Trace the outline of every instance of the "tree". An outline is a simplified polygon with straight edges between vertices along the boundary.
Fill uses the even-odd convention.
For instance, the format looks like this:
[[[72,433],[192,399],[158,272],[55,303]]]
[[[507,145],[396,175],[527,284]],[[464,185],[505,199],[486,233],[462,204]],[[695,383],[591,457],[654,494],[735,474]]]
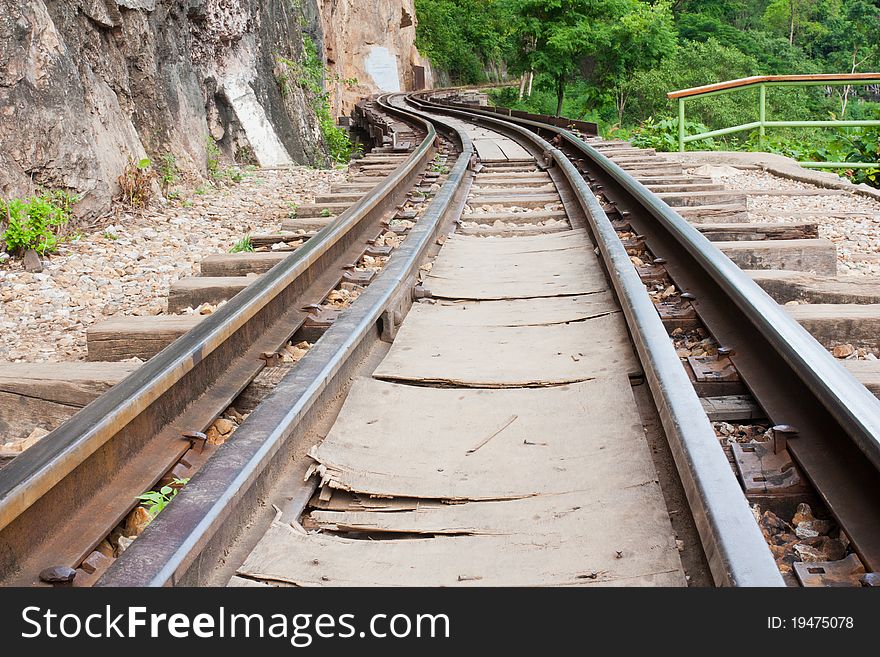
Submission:
[[[835,72],[844,72],[855,73],[864,67],[871,68],[880,64],[880,8],[869,0],[845,0],[839,16],[830,27],[828,39],[828,53],[827,58],[829,69]],[[841,105],[840,118],[845,119],[850,97],[853,90],[852,86],[839,87],[838,95]]]
[[[811,42],[820,39],[828,33],[826,24],[838,14],[840,6],[840,0],[773,0],[766,9],[763,17],[766,24],[769,28],[786,34],[790,44],[795,45],[796,36]]]
[[[578,72],[592,85],[598,95],[614,92],[620,105],[625,78],[638,68],[650,66],[675,45],[676,37],[669,1],[663,0],[653,3],[637,0],[505,0],[506,5],[517,19],[516,30],[520,37],[517,66],[521,72],[536,71],[552,86],[557,98],[557,115],[561,114],[567,85]]]

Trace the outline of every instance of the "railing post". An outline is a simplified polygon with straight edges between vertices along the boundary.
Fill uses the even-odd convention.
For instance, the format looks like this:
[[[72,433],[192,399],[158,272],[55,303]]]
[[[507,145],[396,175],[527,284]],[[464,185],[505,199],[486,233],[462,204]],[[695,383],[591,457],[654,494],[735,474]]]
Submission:
[[[765,142],[766,128],[765,124],[766,118],[766,85],[762,83],[759,87],[759,120],[760,124],[759,129],[759,149],[763,151]]]
[[[683,97],[679,99],[679,123],[678,127],[679,137],[679,152],[685,152],[685,141],[684,143],[685,135],[685,100]]]

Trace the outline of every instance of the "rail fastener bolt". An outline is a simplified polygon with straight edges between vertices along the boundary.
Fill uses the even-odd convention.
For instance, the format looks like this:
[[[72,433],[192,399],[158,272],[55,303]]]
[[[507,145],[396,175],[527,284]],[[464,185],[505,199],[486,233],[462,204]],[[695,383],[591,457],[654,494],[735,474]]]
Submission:
[[[195,449],[198,444],[200,453],[204,451],[204,448],[208,441],[208,437],[205,433],[197,431],[191,431],[182,434],[182,438],[190,441],[191,449]]]
[[[798,433],[798,429],[790,425],[775,425],[772,429],[774,453],[779,454],[787,448],[787,441]]]
[[[735,350],[731,348],[722,346],[718,348],[717,353],[717,359],[721,360],[725,358],[730,358],[736,354]]]

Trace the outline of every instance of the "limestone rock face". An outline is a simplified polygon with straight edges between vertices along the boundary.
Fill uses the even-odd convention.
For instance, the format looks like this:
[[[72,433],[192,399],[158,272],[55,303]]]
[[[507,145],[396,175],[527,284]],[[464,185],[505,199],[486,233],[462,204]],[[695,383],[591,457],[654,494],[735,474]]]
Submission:
[[[129,161],[172,154],[183,171],[204,172],[207,158],[206,139],[210,133],[227,155],[267,165],[326,161],[314,114],[300,89],[284,89],[279,83],[278,56],[297,61],[302,54],[304,32],[321,36],[316,0],[295,3],[283,0],[0,0],[0,196],[25,196],[38,186],[64,189],[86,195],[77,209],[81,215],[105,211],[117,191],[116,180]]]
[[[370,3],[359,0],[318,0],[321,12],[324,37],[324,51],[329,67],[335,78],[329,81],[334,108],[338,114],[349,114],[359,98],[384,91],[404,91],[413,89],[415,83],[414,66],[426,66],[426,85],[431,87],[431,73],[427,62],[423,61],[415,46],[416,30],[416,18],[414,0],[376,0]],[[356,79],[358,84],[350,83]]]

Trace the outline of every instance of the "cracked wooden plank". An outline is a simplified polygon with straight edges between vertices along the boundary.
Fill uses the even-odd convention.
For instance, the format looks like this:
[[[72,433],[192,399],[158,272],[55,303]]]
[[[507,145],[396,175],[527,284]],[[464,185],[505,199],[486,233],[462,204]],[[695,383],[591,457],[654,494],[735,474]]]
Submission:
[[[580,230],[545,235],[511,238],[488,238],[457,236],[448,240],[430,272],[425,278],[425,285],[437,298],[488,300],[533,298],[594,293],[608,289],[608,285],[591,243]]]
[[[409,386],[367,379],[356,381],[335,425],[323,443],[311,451],[312,458],[323,467],[326,480],[334,488],[367,495],[444,500],[510,499],[612,486],[623,487],[656,478],[627,378],[619,375],[578,384],[543,389],[479,390],[445,389]],[[466,453],[513,415],[519,416],[505,431],[474,454]]]
[[[554,385],[582,381],[617,372],[635,375],[642,371],[634,355],[622,315],[618,312],[567,324],[504,326],[497,321],[494,325],[458,325],[441,323],[449,313],[444,309],[422,304],[414,306],[399,332],[389,353],[375,371],[375,377],[388,380],[476,387],[527,387]],[[539,311],[532,318],[518,316],[518,321],[527,320],[537,324],[542,319]],[[509,310],[516,316],[514,303]]]

